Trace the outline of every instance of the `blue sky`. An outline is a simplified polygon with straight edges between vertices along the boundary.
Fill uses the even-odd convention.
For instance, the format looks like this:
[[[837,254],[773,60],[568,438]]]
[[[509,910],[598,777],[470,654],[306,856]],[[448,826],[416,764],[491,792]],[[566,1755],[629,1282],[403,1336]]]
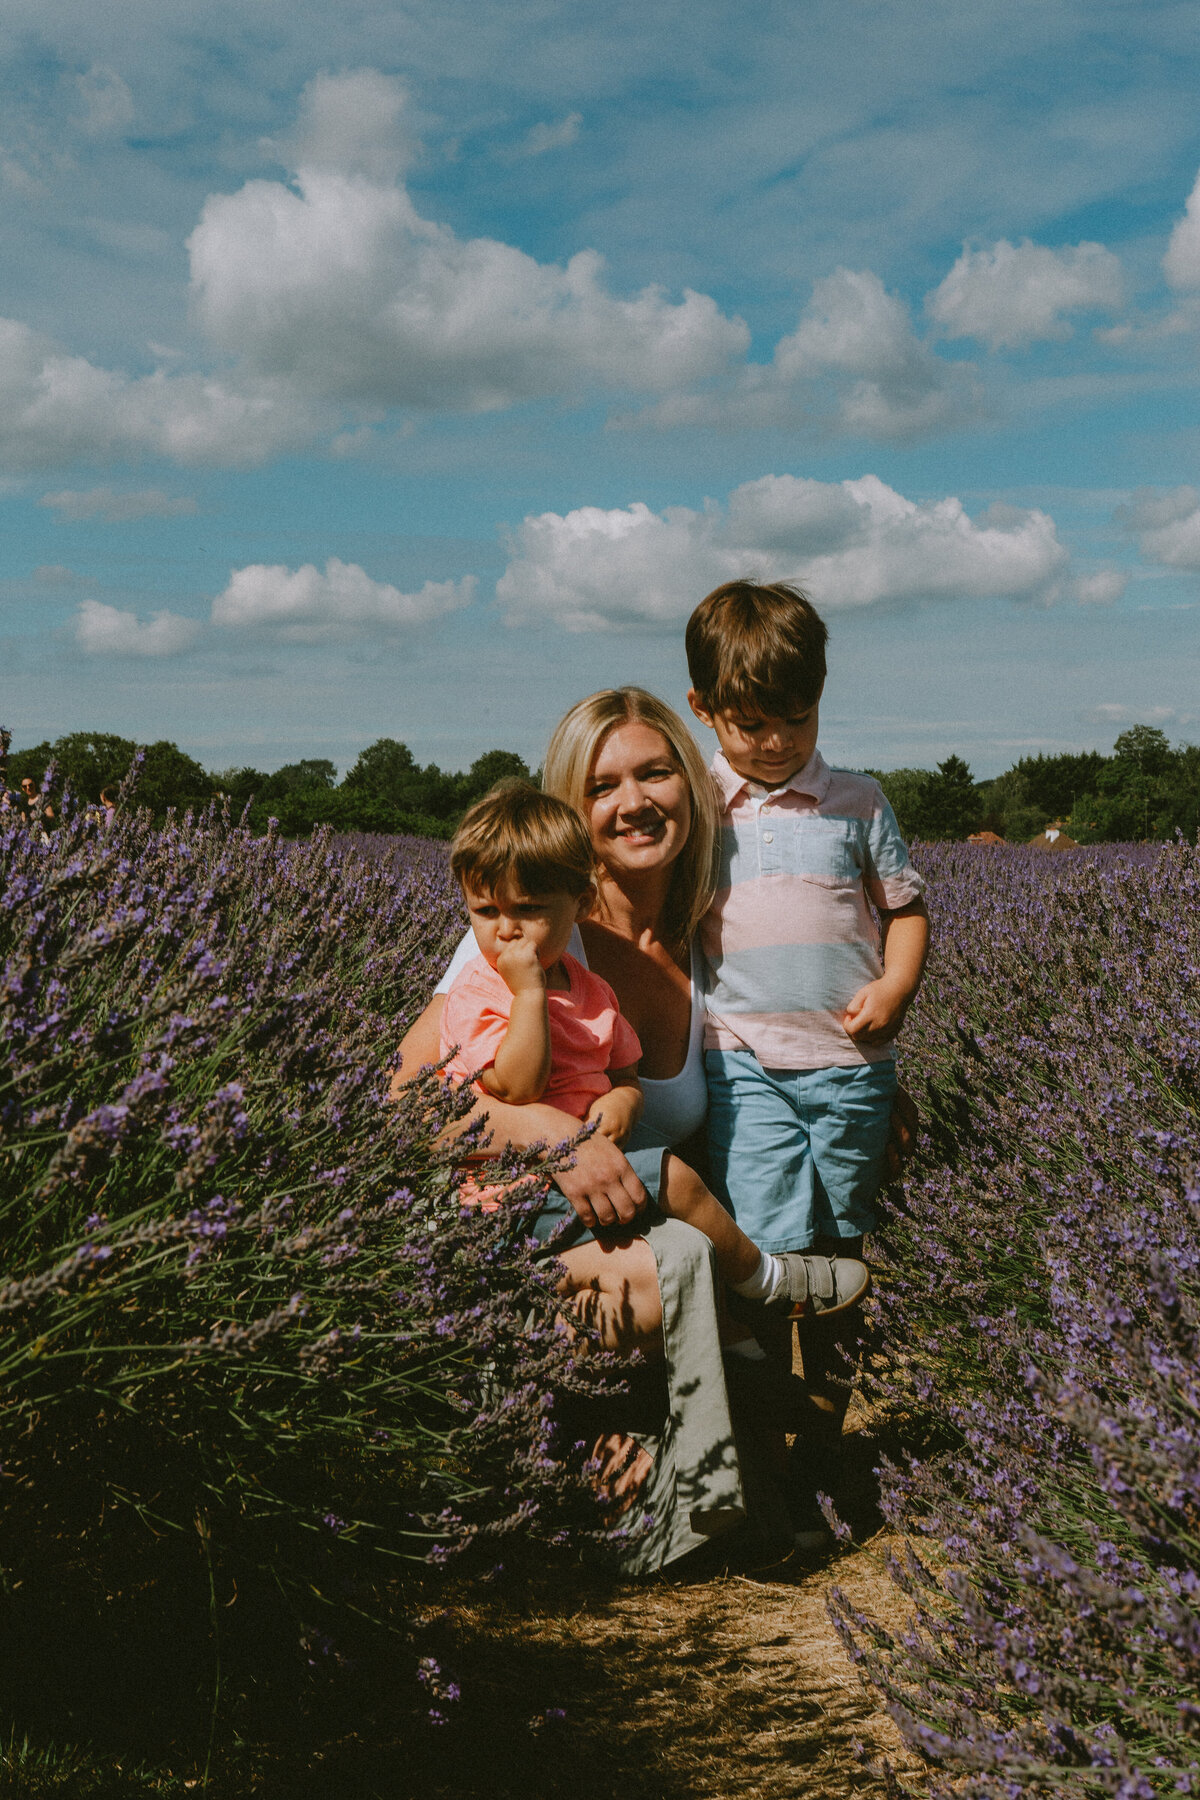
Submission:
[[[327,755],[342,769],[381,734],[451,768],[496,745],[538,758],[558,713],[592,687],[635,680],[683,703],[682,623],[705,590],[736,573],[802,580],[832,629],[821,743],[832,761],[887,768],[962,754],[984,776],[1030,751],[1102,747],[1135,720],[1200,740],[1200,484],[1196,403],[1200,302],[1200,8],[1122,0],[805,0],[755,6],[650,0],[590,8],[549,0],[364,3],[7,0],[0,23],[0,714],[18,746],[82,728],[177,741],[212,769]]]

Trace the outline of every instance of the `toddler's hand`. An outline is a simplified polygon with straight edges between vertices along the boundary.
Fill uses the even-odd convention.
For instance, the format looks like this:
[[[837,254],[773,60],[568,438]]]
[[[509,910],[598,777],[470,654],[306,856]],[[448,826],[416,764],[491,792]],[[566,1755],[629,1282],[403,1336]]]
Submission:
[[[496,968],[511,993],[541,990],[546,986],[545,972],[538,961],[536,947],[528,939],[518,939],[503,946],[497,954]]]
[[[848,1035],[858,1043],[871,1046],[884,1044],[891,1041],[898,1033],[913,996],[885,975],[858,990],[843,1014],[842,1024]]]
[[[597,1123],[598,1134],[604,1136],[619,1145],[624,1143],[641,1113],[642,1103],[640,1092],[632,1087],[617,1087],[593,1101],[586,1116],[586,1123]]]

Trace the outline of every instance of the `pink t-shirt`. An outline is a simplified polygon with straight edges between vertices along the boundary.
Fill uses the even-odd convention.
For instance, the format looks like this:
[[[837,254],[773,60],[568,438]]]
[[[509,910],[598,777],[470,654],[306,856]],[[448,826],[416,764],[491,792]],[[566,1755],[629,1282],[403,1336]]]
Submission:
[[[567,953],[561,960],[570,982],[570,991],[547,989],[552,1070],[542,1100],[576,1117],[583,1119],[593,1101],[611,1088],[607,1070],[631,1067],[639,1061],[642,1047],[630,1024],[621,1016],[612,987]],[[447,1074],[460,1081],[491,1065],[508,1028],[512,995],[502,977],[479,955],[460,972],[447,993],[442,1017],[440,1051],[443,1058],[458,1044],[458,1051],[447,1064]]]

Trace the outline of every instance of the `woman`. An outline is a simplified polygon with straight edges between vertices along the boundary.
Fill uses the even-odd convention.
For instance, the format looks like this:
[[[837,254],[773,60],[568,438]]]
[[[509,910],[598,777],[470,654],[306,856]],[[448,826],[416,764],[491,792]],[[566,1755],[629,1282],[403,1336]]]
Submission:
[[[565,1268],[564,1290],[596,1326],[605,1344],[663,1358],[669,1402],[665,1429],[636,1433],[640,1449],[620,1484],[652,1515],[650,1529],[631,1546],[625,1567],[644,1570],[668,1564],[746,1517],[744,1473],[735,1448],[718,1331],[714,1259],[709,1241],[680,1221],[661,1218],[653,1209],[665,1146],[700,1151],[707,1102],[702,1055],[703,1006],[692,941],[714,889],[718,816],[715,795],[699,749],[677,713],[642,689],[624,688],[597,693],[573,706],[553,734],[542,773],[545,788],[575,806],[589,827],[598,864],[599,899],[571,951],[610,984],[641,1042],[645,1119],[623,1151],[598,1134],[579,1147],[573,1168],[561,1172],[539,1228],[544,1235],[575,1214],[554,1249]],[[490,1099],[485,1108],[494,1139],[524,1145],[573,1137],[579,1121],[540,1103],[512,1108]],[[404,1039],[398,1084],[438,1057],[441,990]],[[457,957],[440,986],[444,991],[457,968]],[[475,952],[469,934],[459,956]]]

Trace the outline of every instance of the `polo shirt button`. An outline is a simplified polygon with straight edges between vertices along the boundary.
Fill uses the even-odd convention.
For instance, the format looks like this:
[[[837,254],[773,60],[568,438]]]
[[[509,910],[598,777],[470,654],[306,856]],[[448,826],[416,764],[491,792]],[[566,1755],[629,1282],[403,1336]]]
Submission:
[[[764,843],[769,844],[773,843],[774,833],[771,831],[766,831],[763,835],[763,839]]]

